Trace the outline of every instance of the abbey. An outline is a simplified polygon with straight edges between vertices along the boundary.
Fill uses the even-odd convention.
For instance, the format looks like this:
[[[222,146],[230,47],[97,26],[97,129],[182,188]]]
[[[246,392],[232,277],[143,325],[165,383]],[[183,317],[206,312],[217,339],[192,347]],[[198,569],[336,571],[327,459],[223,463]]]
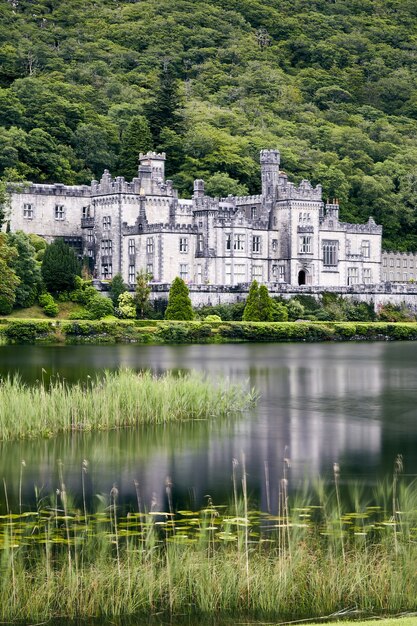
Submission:
[[[340,221],[338,201],[323,203],[321,185],[314,187],[306,180],[295,186],[280,168],[279,150],[262,150],[260,154],[262,191],[260,195],[238,197],[214,198],[205,195],[203,180],[195,180],[193,199],[180,199],[171,181],[165,179],[165,153],[140,154],[138,176],[128,183],[123,177],[112,178],[107,170],[99,181],[92,181],[91,185],[76,186],[27,184],[12,193],[10,229],[39,234],[49,240],[62,237],[79,248],[80,254],[89,256],[97,278],[110,279],[119,271],[127,284],[134,285],[138,271],[143,269],[151,274],[154,282],[169,283],[178,275],[189,283],[234,286],[256,280],[264,284],[313,285],[325,287],[377,283],[381,282],[381,244],[382,228],[370,217],[366,224],[349,224]]]

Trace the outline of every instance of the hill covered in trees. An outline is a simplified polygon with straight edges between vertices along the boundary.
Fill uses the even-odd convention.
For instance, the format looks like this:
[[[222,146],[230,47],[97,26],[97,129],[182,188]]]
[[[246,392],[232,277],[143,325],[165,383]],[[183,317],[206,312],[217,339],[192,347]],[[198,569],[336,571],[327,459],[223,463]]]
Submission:
[[[135,2],[111,0],[3,0],[0,6],[0,174],[6,180],[24,179],[39,182],[83,183],[100,176],[103,169],[129,177],[135,176],[138,152],[151,148],[168,152],[167,171],[184,195],[191,194],[193,178],[205,178],[208,194],[259,192],[259,150],[264,147],[279,147],[284,168],[295,182],[304,177],[323,184],[324,196],[340,198],[342,220],[367,220],[370,213],[384,227],[385,247],[417,250],[417,4],[412,0],[177,0],[142,0]]]

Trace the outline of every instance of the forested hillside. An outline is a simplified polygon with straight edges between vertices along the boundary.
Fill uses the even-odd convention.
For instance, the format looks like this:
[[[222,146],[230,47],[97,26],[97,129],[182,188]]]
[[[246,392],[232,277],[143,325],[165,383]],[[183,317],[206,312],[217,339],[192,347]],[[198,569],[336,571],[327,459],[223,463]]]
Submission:
[[[193,178],[204,177],[211,195],[259,191],[258,151],[264,147],[279,147],[284,168],[295,182],[304,177],[323,184],[325,197],[339,197],[344,220],[367,220],[369,213],[384,226],[385,246],[417,251],[417,3],[413,0],[146,0],[134,2],[107,0],[1,0],[0,7],[0,174],[5,179],[74,183],[88,182],[108,167],[112,173],[134,177],[138,151],[152,148],[168,152],[168,172],[183,194],[191,194]]]

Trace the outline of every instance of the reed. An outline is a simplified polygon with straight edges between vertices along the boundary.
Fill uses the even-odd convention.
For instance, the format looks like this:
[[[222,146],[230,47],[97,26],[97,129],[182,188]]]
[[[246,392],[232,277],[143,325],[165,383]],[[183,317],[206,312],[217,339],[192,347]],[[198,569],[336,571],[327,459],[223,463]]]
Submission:
[[[254,511],[248,504],[244,456],[235,468],[236,486],[239,472],[242,479],[237,501],[233,495],[231,510],[215,506],[211,499],[201,511],[172,511],[170,478],[166,482],[169,510],[144,512],[137,483],[138,511],[124,512],[118,503],[118,492],[113,488],[102,508],[94,513],[74,508],[66,495],[62,472],[60,476],[61,494],[40,502],[38,510],[0,516],[0,621],[45,620],[55,618],[81,618],[149,615],[164,612],[174,615],[229,614],[273,620],[307,619],[315,616],[391,614],[417,610],[417,583],[414,570],[417,557],[416,529],[417,525],[416,484],[404,485],[398,475],[395,487],[396,509],[401,521],[393,522],[391,506],[387,510],[359,501],[357,489],[351,496],[357,507],[349,512],[345,502],[343,512],[334,486],[320,487],[323,497],[285,494],[284,516]],[[392,484],[385,496],[389,503],[393,493]]]
[[[4,379],[0,383],[0,440],[51,436],[66,432],[100,430],[130,427],[140,424],[156,424],[189,420],[206,420],[240,411],[248,407],[256,398],[256,394],[239,385],[220,380],[213,384],[199,374],[181,375],[167,374],[157,377],[148,372],[138,374],[128,369],[115,373],[105,372],[102,378],[90,379],[87,384],[81,383],[70,385],[58,378],[46,386],[40,381],[34,386],[25,385],[18,377]]]

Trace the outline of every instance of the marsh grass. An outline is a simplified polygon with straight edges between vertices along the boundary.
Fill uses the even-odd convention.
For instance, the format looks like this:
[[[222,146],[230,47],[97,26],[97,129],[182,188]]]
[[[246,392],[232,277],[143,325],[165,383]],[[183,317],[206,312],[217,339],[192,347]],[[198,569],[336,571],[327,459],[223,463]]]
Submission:
[[[58,378],[46,386],[41,380],[34,386],[25,385],[18,377],[3,379],[0,383],[0,440],[5,441],[18,438],[46,437],[73,431],[103,430],[135,426],[141,424],[157,424],[190,420],[205,420],[238,412],[248,407],[256,399],[256,394],[237,384],[231,384],[225,379],[212,384],[199,374],[181,375],[166,374],[158,378],[149,372],[137,373],[130,370],[123,370],[116,373],[106,372],[103,377],[89,380],[85,383],[70,385]]]
[[[390,504],[395,493],[397,518],[394,523],[391,507],[370,506],[360,498],[360,490],[354,488],[350,495],[353,508],[347,508],[347,499],[341,499],[334,485],[320,486],[313,495],[284,493],[285,505],[280,514],[263,513],[250,507],[247,496],[245,458],[234,463],[235,487],[230,508],[215,505],[209,496],[204,509],[172,511],[170,478],[166,483],[168,510],[159,512],[154,506],[145,511],[140,494],[140,485],[136,482],[137,510],[124,511],[118,504],[118,493],[115,486],[96,512],[74,508],[66,491],[61,467],[58,493],[40,501],[36,510],[14,514],[10,509],[0,519],[0,620],[7,621],[147,615],[163,612],[173,615],[228,614],[249,616],[253,619],[301,619],[336,614],[375,615],[417,610],[417,582],[415,572],[417,557],[417,492],[415,483],[406,485],[398,474],[395,482],[377,491]]]

